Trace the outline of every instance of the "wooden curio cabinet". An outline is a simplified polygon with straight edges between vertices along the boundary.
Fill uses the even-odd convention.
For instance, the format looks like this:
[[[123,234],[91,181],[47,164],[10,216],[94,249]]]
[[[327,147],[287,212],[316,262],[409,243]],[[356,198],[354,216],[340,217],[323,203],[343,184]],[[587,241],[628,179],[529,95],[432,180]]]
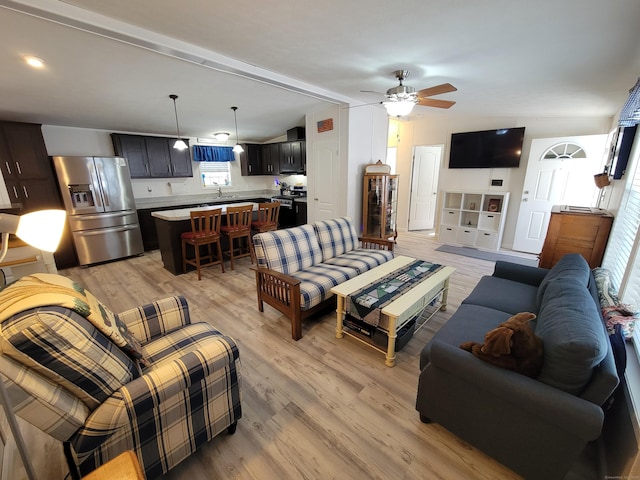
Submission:
[[[363,236],[368,237],[388,239],[397,237],[397,228],[396,224],[398,195],[398,175],[390,175],[390,167],[379,161],[375,164],[366,165],[365,169],[363,191]]]

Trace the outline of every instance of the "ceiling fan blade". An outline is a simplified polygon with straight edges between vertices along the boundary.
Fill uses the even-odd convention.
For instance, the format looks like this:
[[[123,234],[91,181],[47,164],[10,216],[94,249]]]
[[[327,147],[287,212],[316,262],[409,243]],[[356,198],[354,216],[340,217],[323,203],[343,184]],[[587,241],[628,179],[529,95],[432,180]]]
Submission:
[[[457,88],[452,85],[448,83],[443,84],[424,89],[417,92],[417,97],[427,97],[435,95],[457,91]]]
[[[448,109],[456,103],[455,101],[442,100],[438,99],[426,98],[419,98],[417,104],[421,106],[426,106],[431,107]]]

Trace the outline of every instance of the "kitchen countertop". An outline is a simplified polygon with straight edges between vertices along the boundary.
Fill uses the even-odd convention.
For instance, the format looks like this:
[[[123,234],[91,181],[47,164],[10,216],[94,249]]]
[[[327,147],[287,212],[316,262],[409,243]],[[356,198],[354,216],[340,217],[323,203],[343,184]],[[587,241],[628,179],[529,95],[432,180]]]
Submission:
[[[166,210],[150,212],[153,217],[168,221],[177,221],[190,220],[190,211],[199,211],[214,208],[222,208],[223,214],[225,214],[228,206],[238,207],[236,206],[252,205],[254,211],[258,210],[258,204],[251,202],[236,202],[238,203],[219,204],[208,206],[184,208],[172,210]]]
[[[267,199],[274,195],[274,191],[268,190],[257,190],[253,191],[245,191],[224,193],[222,197],[219,197],[216,192],[206,194],[188,195],[173,196],[146,198],[136,198],[136,209],[150,209],[171,207],[180,208],[180,206],[219,203],[217,202],[226,203],[237,202],[250,199],[263,198]]]

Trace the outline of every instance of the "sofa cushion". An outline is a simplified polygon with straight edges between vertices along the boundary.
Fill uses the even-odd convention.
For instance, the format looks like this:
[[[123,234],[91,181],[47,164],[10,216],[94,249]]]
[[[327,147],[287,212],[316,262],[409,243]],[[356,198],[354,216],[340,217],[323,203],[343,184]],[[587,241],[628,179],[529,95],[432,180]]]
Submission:
[[[355,249],[324,261],[324,264],[348,267],[356,269],[357,273],[360,274],[384,263],[394,258],[394,255],[392,251],[384,250],[362,249]]]
[[[355,277],[358,273],[356,269],[348,267],[322,263],[294,273],[292,276],[301,281],[300,287],[301,295],[301,311],[307,310],[319,304],[326,299],[334,295],[330,291],[331,288],[345,281]]]
[[[513,315],[520,312],[530,312],[537,313],[538,309],[537,296],[538,288],[528,284],[502,278],[491,276],[484,276],[478,283],[469,296],[463,300],[462,304],[470,304],[479,305],[509,313]]]
[[[590,268],[585,259],[579,254],[566,254],[553,266],[541,282],[538,291],[537,300],[538,306],[540,309],[545,292],[549,286],[558,279],[570,279],[582,286],[587,286],[591,276]]]
[[[322,262],[322,253],[313,226],[308,225],[301,226],[256,234],[253,238],[258,265],[286,274],[292,274]]]
[[[487,332],[506,320],[512,316],[511,314],[503,311],[489,308],[484,306],[469,304],[462,304],[456,311],[453,317],[439,329],[432,339],[423,349],[420,356],[420,371],[429,363],[430,350],[433,340],[438,340],[453,345],[457,347],[464,342],[471,341],[482,343]],[[425,327],[429,329],[429,324]]]
[[[595,367],[604,359],[608,351],[608,340],[598,307],[588,289],[570,276],[556,278],[546,289],[536,322],[535,333],[542,338],[544,346],[544,364],[538,380],[572,394],[579,395],[590,380]]]
[[[315,222],[313,225],[317,235],[319,244],[322,251],[322,261],[325,262],[329,259],[353,250],[357,247],[359,243],[358,236],[351,218],[347,217],[341,217],[339,218]]]

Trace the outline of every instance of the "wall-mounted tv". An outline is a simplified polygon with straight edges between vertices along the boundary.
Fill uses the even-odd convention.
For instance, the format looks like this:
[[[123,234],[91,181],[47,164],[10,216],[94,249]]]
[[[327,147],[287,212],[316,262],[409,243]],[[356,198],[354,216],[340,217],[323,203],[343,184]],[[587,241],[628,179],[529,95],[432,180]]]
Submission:
[[[510,168],[519,167],[524,136],[525,127],[511,128],[472,132],[454,133],[451,137],[449,168]]]

